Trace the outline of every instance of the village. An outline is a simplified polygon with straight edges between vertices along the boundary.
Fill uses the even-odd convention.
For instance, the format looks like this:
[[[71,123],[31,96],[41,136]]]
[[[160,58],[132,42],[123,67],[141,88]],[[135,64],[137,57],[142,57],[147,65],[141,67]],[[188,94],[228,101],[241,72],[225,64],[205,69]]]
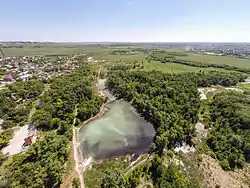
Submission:
[[[213,44],[201,43],[196,43],[198,44],[194,44],[188,51],[199,54],[209,55],[220,56],[231,56],[239,58],[248,59],[250,58],[250,48],[249,44],[242,45],[242,44],[240,45],[236,43],[226,44],[228,43],[223,44],[211,43]]]
[[[46,81],[50,78],[56,76],[58,76],[64,73],[71,73],[77,66],[75,61],[73,61],[74,56],[73,58],[72,56],[66,57],[61,57],[59,56],[54,59],[48,58],[49,57],[40,56],[28,57],[25,56],[21,57],[0,57],[0,69],[6,72],[6,74],[4,75],[0,75],[0,89],[5,87],[5,86],[9,85],[18,80],[27,81],[27,80],[38,79],[42,81]]]
[[[58,56],[53,58],[54,59],[42,56],[26,57],[27,56],[19,57],[0,57],[0,68],[1,72],[0,77],[0,90],[6,89],[12,84],[16,82],[23,82],[35,80],[38,80],[44,83],[48,83],[49,79],[53,77],[59,76],[63,74],[70,74],[73,70],[79,66],[77,63],[80,60],[86,60],[86,54],[63,57]],[[2,153],[8,155],[6,156],[11,156],[18,153],[27,151],[28,146],[34,143],[38,140],[42,139],[37,132],[36,127],[32,123],[28,123],[24,125],[19,127],[17,125],[10,129],[13,133],[12,134],[12,138],[9,143],[6,147],[2,148]],[[15,95],[12,95],[12,99],[14,99],[16,104],[17,104],[16,108],[23,105],[29,101],[25,100],[21,100],[15,99]],[[0,117],[0,132],[9,131],[3,128],[4,118]],[[29,118],[30,120],[35,110],[34,106],[30,113]]]
[[[0,90],[6,89],[12,84],[16,82],[23,82],[35,80],[39,80],[45,84],[49,83],[49,79],[64,74],[69,74],[73,72],[79,66],[81,62],[96,63],[103,62],[106,60],[96,60],[92,57],[87,57],[87,54],[77,54],[79,55],[63,56],[64,57],[59,56],[50,58],[44,56],[14,57],[0,57],[0,68],[1,72],[0,77]],[[30,120],[35,111],[35,106],[31,110],[29,116],[29,122],[20,126],[16,125],[9,130],[13,131],[10,141],[6,147],[2,148],[1,152],[7,156],[11,156],[15,154],[25,152],[29,146],[39,140],[43,139],[41,135],[37,131],[35,126]],[[22,106],[29,101],[17,99],[13,93],[11,96],[14,100],[17,105],[15,108]],[[8,131],[2,127],[3,123],[6,118],[0,117],[0,133]],[[45,90],[49,88],[45,88],[41,95],[43,95]],[[39,102],[38,98],[35,102]]]

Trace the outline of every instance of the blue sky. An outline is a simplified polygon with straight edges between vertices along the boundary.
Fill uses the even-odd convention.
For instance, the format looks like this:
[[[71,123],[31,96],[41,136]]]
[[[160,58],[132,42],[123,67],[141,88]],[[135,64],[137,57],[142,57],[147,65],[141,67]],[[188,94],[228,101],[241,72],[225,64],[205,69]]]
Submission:
[[[0,41],[18,40],[31,41],[65,41],[69,42],[104,41],[151,42],[232,42],[250,42],[250,0],[149,0],[1,0],[0,21]]]

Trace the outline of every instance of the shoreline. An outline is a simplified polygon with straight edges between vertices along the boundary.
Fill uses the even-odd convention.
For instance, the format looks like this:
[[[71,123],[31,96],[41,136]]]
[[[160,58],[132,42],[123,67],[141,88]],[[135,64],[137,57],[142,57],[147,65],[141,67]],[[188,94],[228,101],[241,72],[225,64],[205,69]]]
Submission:
[[[87,161],[90,159],[84,159],[82,153],[82,152],[79,147],[80,145],[79,141],[78,143],[79,137],[79,130],[84,126],[85,126],[92,121],[93,121],[103,116],[107,111],[108,110],[105,110],[106,105],[113,102],[117,100],[116,98],[111,99],[110,97],[107,102],[103,103],[99,111],[96,115],[91,117],[83,122],[80,126],[76,127],[73,127],[73,139],[75,139],[74,142],[74,154],[75,152],[77,156],[74,156],[78,159],[76,160],[75,160],[78,166],[82,172],[82,173],[84,172],[84,168],[86,167],[88,167],[84,165],[85,160],[89,163],[91,163]],[[104,97],[105,97],[105,95],[102,88],[98,87],[97,88],[98,80],[96,80],[95,83],[95,85],[99,93],[99,96]]]
[[[82,152],[79,146],[80,146],[80,143],[78,142],[79,138],[79,131],[82,127],[87,125],[90,122],[102,116],[107,112],[105,109],[106,105],[116,100],[116,98],[113,99],[109,98],[107,102],[106,102],[101,106],[99,111],[95,116],[91,117],[83,122],[79,127],[75,127],[73,124],[73,145],[74,155],[75,165],[75,169],[79,177],[80,181],[80,187],[83,188],[85,187],[84,182],[84,175],[83,175],[86,168],[90,165],[92,161],[92,157],[90,157],[86,159],[83,158]],[[98,87],[97,86],[101,68],[100,67],[98,74],[98,76],[94,83],[94,84],[96,88],[99,93],[99,96],[104,97],[105,97],[105,95],[102,88]]]
[[[100,109],[99,113],[92,117],[91,117],[83,122],[81,126],[77,127],[74,127],[75,131],[76,131],[75,134],[76,142],[78,146],[77,145],[77,152],[79,156],[80,154],[80,163],[83,163],[84,160],[82,156],[83,156],[82,153],[83,152],[79,149],[80,143],[77,141],[79,140],[78,137],[79,130],[84,126],[85,126],[92,121],[93,121],[103,116],[107,111],[105,111],[105,106],[110,103],[115,101],[116,99],[109,101],[103,104]]]

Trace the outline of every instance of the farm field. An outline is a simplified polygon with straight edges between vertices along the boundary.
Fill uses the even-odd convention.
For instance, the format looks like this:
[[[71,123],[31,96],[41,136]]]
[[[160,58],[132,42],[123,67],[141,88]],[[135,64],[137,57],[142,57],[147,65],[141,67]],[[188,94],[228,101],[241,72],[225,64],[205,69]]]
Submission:
[[[11,47],[13,48],[2,48],[6,56],[32,56],[39,55],[51,57],[73,55],[73,54],[86,53],[93,58],[101,60],[102,59],[107,60],[108,63],[112,64],[121,61],[133,61],[144,62],[144,70],[150,71],[151,70],[155,70],[169,73],[170,72],[189,72],[208,71],[212,70],[225,71],[227,70],[212,68],[201,68],[178,64],[170,64],[168,63],[164,64],[154,61],[149,63],[145,60],[146,54],[142,52],[134,52],[130,54],[126,55],[114,55],[110,54],[111,51],[116,50],[130,50],[136,48],[154,48],[151,46],[104,46],[90,45],[68,46],[56,46],[53,45],[49,46],[37,46],[39,47],[24,46],[21,48]],[[250,68],[250,60],[231,57],[225,56],[216,56],[204,55],[192,53],[188,53],[188,56],[177,57],[181,59],[186,59],[204,62],[204,63],[223,64],[244,68]],[[185,53],[183,48],[172,47],[164,48],[161,47],[157,49],[163,49],[169,52],[181,52]]]
[[[205,71],[203,72],[212,71],[221,71],[223,72],[228,71],[223,69],[209,68],[202,68],[189,66],[180,64],[166,63],[160,63],[156,61],[152,61],[149,63],[144,63],[144,70],[150,71],[152,70],[161,71],[166,73],[170,73],[187,72],[194,72]]]
[[[220,64],[224,64],[233,66],[243,68],[250,68],[250,59],[242,59],[233,57],[225,56],[217,56],[207,55],[191,53],[188,53],[188,56],[182,57],[179,58],[182,59],[187,59],[196,61],[200,61],[205,63]]]
[[[171,73],[176,72],[174,73],[183,72],[191,72],[206,71],[204,72],[211,71],[215,71],[215,70],[219,71],[223,71],[224,72],[229,70],[227,70],[216,68],[204,68],[189,66],[180,64],[166,63],[162,63],[155,61],[151,61],[149,64],[147,60],[145,60],[145,56],[144,53],[138,52],[137,53],[129,55],[116,55],[104,54],[93,56],[96,58],[100,59],[104,59],[108,61],[108,62],[112,64],[118,61],[132,61],[134,60],[140,62],[144,61],[144,69],[142,70],[150,71],[152,70],[165,72],[167,73]],[[176,49],[173,50],[176,52]]]
[[[111,63],[116,63],[114,62],[122,60],[125,61],[131,61],[135,60],[138,61],[142,61],[146,58],[145,57],[144,53],[142,53],[138,52],[133,54],[127,55],[112,55],[107,53],[105,54],[93,56],[96,58],[101,58],[106,60]]]
[[[103,50],[103,48],[101,48],[90,46],[47,46],[33,47],[29,47],[25,46],[21,48],[11,47],[13,48],[3,48],[3,50],[5,54],[5,56],[40,56],[38,55],[47,56],[60,56],[76,54],[80,53],[91,52],[98,52]]]

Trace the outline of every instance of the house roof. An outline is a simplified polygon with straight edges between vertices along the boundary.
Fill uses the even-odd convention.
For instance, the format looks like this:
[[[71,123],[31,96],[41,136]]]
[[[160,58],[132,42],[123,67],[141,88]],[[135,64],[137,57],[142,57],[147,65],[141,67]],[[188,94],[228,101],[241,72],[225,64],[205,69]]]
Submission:
[[[9,75],[8,75],[4,77],[8,79],[13,79],[13,76]]]

